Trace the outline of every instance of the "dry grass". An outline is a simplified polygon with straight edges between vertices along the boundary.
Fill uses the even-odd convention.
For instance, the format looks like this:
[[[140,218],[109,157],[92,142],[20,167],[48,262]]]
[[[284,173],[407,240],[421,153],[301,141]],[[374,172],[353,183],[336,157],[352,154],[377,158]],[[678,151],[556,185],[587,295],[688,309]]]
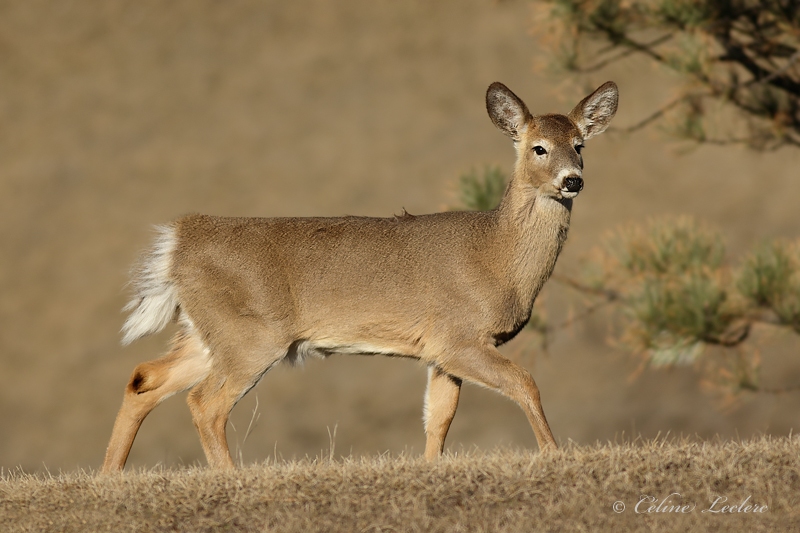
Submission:
[[[459,454],[430,465],[418,458],[388,457],[334,461],[326,459],[280,462],[248,467],[231,473],[219,473],[200,468],[180,470],[151,470],[99,478],[85,472],[43,477],[17,473],[4,475],[0,481],[0,519],[5,531],[385,531],[596,531],[613,529],[619,533],[630,531],[797,531],[800,527],[800,438],[761,438],[740,442],[653,441],[588,447],[572,446],[545,456],[525,451]],[[720,495],[737,505],[749,497],[748,503],[767,507],[764,513],[704,513]],[[636,506],[643,494],[670,500],[666,505],[697,505],[688,513],[643,513],[647,505]],[[627,509],[619,514],[612,507],[619,500]]]

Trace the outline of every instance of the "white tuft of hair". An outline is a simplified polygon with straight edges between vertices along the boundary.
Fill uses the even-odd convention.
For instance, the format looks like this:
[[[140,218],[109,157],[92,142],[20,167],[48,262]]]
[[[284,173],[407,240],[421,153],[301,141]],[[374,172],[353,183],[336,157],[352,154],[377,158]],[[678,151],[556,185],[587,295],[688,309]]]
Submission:
[[[427,371],[428,369],[428,376],[426,388],[424,396],[423,413],[423,425],[426,435],[428,430],[428,426],[431,416],[430,406],[429,404],[430,388],[431,378],[434,372],[436,371],[434,365],[429,365]]]
[[[172,225],[156,226],[157,236],[153,245],[134,269],[131,282],[134,289],[134,296],[123,310],[131,312],[122,328],[123,337],[122,344],[126,345],[144,336],[160,331],[175,317],[179,303],[174,282],[171,277],[172,258],[176,245],[175,227]]]

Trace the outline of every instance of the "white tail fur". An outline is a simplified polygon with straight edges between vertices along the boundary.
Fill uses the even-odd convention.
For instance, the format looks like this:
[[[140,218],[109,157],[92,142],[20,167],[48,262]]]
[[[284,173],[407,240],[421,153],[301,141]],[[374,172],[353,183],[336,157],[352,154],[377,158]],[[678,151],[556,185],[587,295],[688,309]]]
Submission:
[[[144,336],[160,331],[174,318],[178,305],[178,301],[174,284],[170,278],[172,258],[176,243],[175,229],[173,225],[156,226],[157,237],[149,253],[145,255],[135,270],[133,277],[134,297],[123,310],[132,311],[122,327],[123,336],[122,344],[126,345]]]

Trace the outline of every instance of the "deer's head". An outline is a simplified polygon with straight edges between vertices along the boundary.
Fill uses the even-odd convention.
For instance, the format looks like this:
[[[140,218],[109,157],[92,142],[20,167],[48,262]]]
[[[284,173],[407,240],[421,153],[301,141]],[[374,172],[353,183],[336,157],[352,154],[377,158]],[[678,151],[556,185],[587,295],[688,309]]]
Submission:
[[[517,153],[517,160],[515,168],[515,178],[537,189],[537,193],[558,199],[575,197],[583,188],[583,162],[581,152],[585,140],[604,132],[617,110],[618,92],[616,84],[609,81],[602,85],[579,103],[568,115],[550,114],[532,116],[523,101],[504,85],[498,81],[489,86],[486,97],[487,111],[494,124],[513,140]]]

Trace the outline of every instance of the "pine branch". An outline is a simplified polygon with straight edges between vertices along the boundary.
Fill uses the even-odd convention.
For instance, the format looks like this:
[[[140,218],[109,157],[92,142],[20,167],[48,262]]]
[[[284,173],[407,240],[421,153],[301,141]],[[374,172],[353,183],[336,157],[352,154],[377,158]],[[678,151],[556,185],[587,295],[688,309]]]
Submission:
[[[572,278],[557,274],[552,274],[551,279],[557,282],[568,286],[580,292],[597,296],[601,296],[611,302],[618,301],[621,297],[619,292],[609,289],[592,287]]]
[[[576,69],[578,72],[587,73],[599,70],[615,62],[630,56],[639,51],[637,48],[628,48],[619,53],[614,56],[607,58],[589,66]],[[643,43],[641,46],[652,48],[664,43],[672,39],[674,35],[673,32],[662,36],[648,43]],[[608,48],[612,49],[618,46],[615,44]]]
[[[681,95],[666,104],[640,121],[628,127],[620,128],[610,127],[609,130],[612,131],[627,133],[631,133],[641,129],[658,119],[674,107],[695,95]]]
[[[599,310],[615,302],[613,300],[608,299],[606,300],[600,300],[600,301],[588,306],[579,313],[566,319],[558,324],[551,326],[550,325],[544,326],[548,334],[571,326],[578,322],[587,318]]]
[[[742,390],[755,393],[760,393],[778,395],[800,391],[800,385],[781,387],[763,387],[750,383],[743,383],[738,386]]]
[[[630,2],[586,2],[582,0],[548,0],[567,8],[551,12],[562,26],[564,39],[572,46],[571,69],[580,72],[595,72],[632,55],[639,54],[674,71],[707,92],[699,97],[727,103],[742,116],[757,119],[759,123],[751,122],[749,134],[733,138],[722,135],[705,136],[701,128],[695,128],[697,136],[686,130],[686,136],[698,142],[719,145],[743,144],[759,150],[771,150],[786,146],[800,146],[800,24],[795,0],[775,0],[764,3],[738,0],[721,4],[710,0],[695,2],[659,2],[653,4],[638,0]],[[670,102],[623,131],[634,132],[664,117],[666,111],[698,95],[694,93]],[[579,47],[584,40],[594,40],[603,46],[590,60]],[[710,108],[698,108],[694,114],[697,121],[720,112]],[[655,30],[659,33],[657,38],[639,39],[639,35]],[[678,38],[685,38],[693,47],[684,51]],[[722,53],[708,58],[706,52],[719,48]],[[675,46],[663,47],[666,42],[676,42]],[[739,81],[739,75],[747,81]]]
[[[641,43],[631,38],[625,33],[620,33],[609,26],[598,22],[597,27],[601,30],[606,33],[606,37],[613,43],[627,47],[633,51],[642,53],[648,56],[652,59],[662,64],[667,64],[665,57],[654,50],[646,43]]]
[[[797,82],[788,77],[781,74],[779,72],[771,73],[759,65],[751,58],[746,53],[743,46],[733,44],[728,37],[721,41],[727,52],[718,58],[720,61],[737,63],[741,65],[750,72],[753,77],[753,83],[767,83],[772,86],[783,90],[794,95],[800,95],[800,82]]]
[[[741,86],[744,87],[761,84],[769,83],[788,72],[791,67],[800,60],[800,50],[796,50],[789,58],[784,66],[775,71],[763,78],[750,80]]]

